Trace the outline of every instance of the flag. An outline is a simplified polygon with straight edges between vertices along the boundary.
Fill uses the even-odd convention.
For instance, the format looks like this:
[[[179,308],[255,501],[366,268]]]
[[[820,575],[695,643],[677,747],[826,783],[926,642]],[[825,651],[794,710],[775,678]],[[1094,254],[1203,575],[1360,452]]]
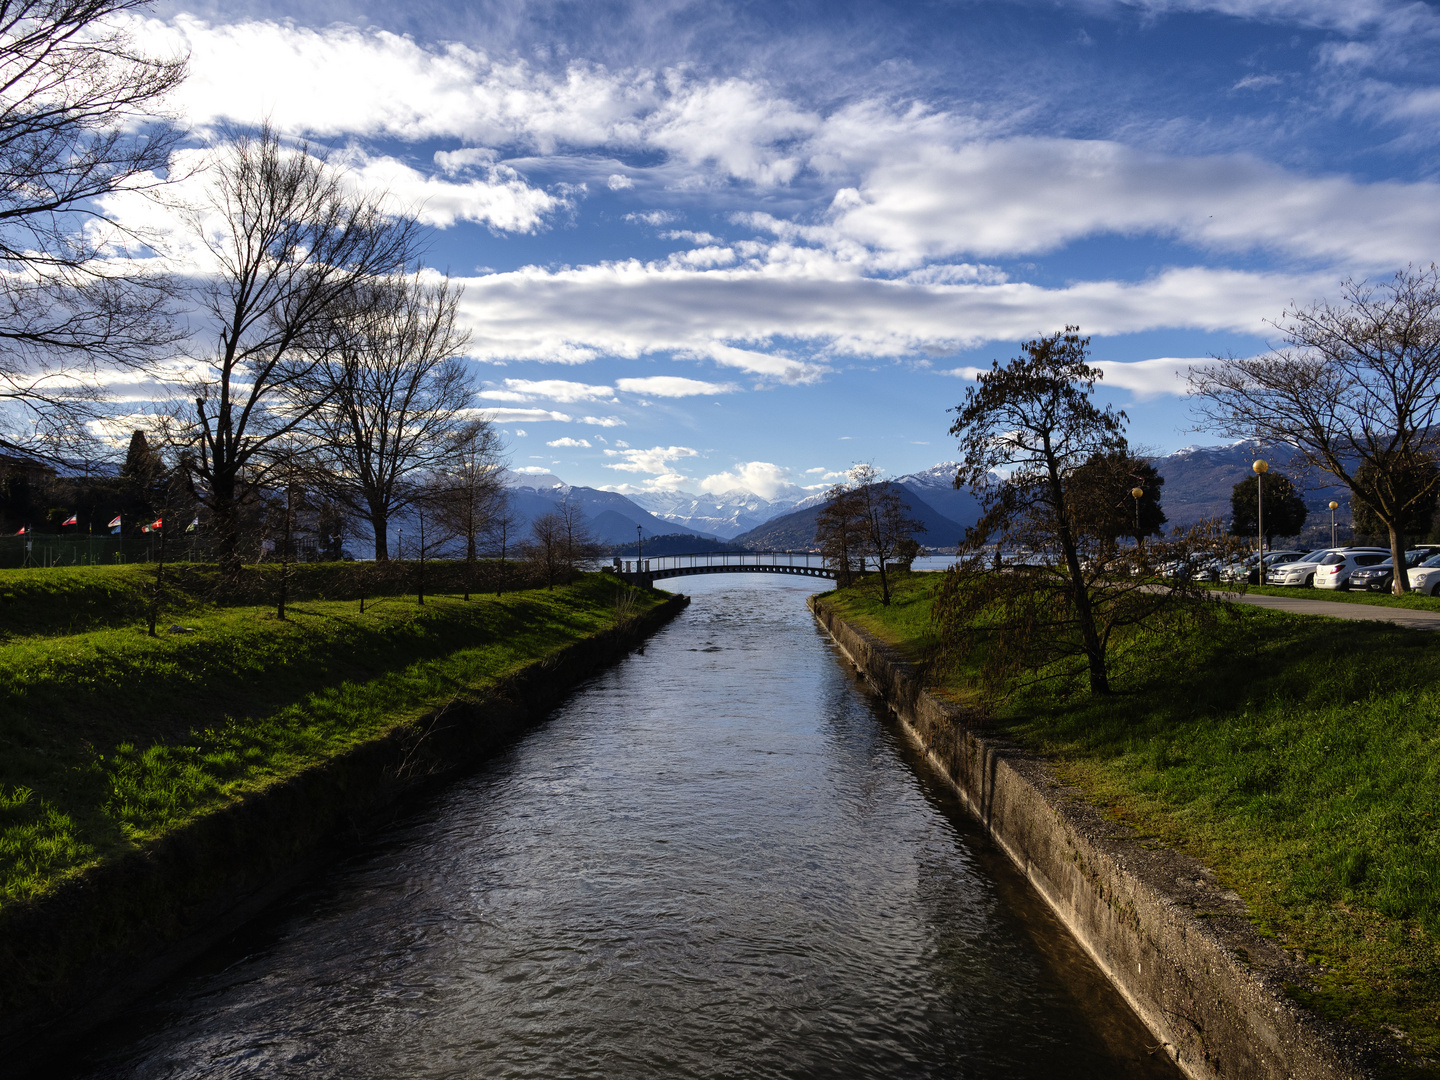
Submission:
[[[108,528],[114,529],[120,527],[122,522],[122,518],[121,515],[117,515],[109,524]]]
[[[142,526],[142,533],[148,533],[159,530],[163,524],[162,519],[157,518],[155,521],[147,525]]]
[[[198,527],[199,521],[198,514],[197,514],[185,531],[190,532],[194,531]]]
[[[29,526],[22,526],[14,535],[26,535],[29,531]]]
[[[62,522],[62,527],[70,525],[78,525],[78,514],[72,514],[69,518]]]

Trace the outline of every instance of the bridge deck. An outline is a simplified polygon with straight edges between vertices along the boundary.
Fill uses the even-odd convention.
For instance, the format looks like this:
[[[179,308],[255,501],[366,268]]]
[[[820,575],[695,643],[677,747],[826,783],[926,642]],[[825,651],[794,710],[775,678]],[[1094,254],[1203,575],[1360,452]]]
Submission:
[[[614,559],[614,570],[627,582],[647,585],[666,578],[722,573],[746,573],[779,574],[815,578],[834,579],[837,573],[825,564],[821,557],[804,553],[782,552],[719,552],[666,556],[636,561]]]

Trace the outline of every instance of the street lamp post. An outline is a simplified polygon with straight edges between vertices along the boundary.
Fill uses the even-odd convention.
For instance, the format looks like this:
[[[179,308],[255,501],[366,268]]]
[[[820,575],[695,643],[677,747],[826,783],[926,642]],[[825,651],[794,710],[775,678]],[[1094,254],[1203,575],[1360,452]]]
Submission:
[[[1338,502],[1331,500],[1328,505],[1331,513],[1331,521],[1332,547],[1338,547],[1337,528],[1335,515],[1339,505]]]
[[[1263,526],[1263,476],[1268,471],[1269,465],[1265,460],[1260,459],[1253,462],[1252,469],[1257,477],[1257,536],[1260,559],[1260,564],[1263,574],[1265,543],[1265,536]]]
[[[1140,524],[1140,500],[1145,492],[1141,486],[1135,486],[1130,492],[1135,501],[1135,534],[1138,548],[1141,539]]]
[[[641,561],[642,553],[642,543],[643,531],[642,526],[637,525],[637,552],[636,569],[637,573],[642,572],[642,565]]]

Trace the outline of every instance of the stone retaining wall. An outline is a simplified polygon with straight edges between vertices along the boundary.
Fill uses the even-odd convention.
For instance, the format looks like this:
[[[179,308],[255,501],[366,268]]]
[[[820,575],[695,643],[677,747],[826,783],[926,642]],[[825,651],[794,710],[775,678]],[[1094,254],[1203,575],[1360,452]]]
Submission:
[[[1330,1024],[1288,998],[1283,986],[1309,984],[1315,970],[1254,930],[1239,895],[1220,887],[1213,873],[1192,857],[1143,841],[1129,828],[1107,818],[1059,781],[1044,761],[967,727],[963,711],[925,691],[915,670],[878,638],[842,620],[818,597],[809,602],[816,617],[962,796],[969,808],[1086,949],[1187,1076],[1201,1080],[1307,1080],[1371,1077],[1378,1062],[1392,1055],[1377,1042]]]

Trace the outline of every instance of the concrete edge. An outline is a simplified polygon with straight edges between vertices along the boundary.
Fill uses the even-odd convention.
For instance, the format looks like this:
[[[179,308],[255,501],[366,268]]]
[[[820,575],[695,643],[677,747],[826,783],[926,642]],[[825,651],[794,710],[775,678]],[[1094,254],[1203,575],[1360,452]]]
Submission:
[[[1215,874],[1196,859],[1143,840],[1133,830],[1103,816],[1074,789],[1062,784],[1044,760],[974,730],[961,709],[927,693],[916,670],[880,639],[840,618],[822,599],[811,596],[809,604],[819,623],[895,714],[997,844],[1021,870],[1187,1076],[1197,1080],[1308,1080],[1374,1077],[1382,1060],[1395,1061],[1399,1054],[1368,1035],[1332,1024],[1288,997],[1285,985],[1312,986],[1316,970],[1255,930],[1239,895],[1220,886]]]
[[[42,1061],[47,1048],[112,1018],[134,999],[245,923],[329,860],[327,856],[394,818],[405,802],[481,761],[559,704],[580,681],[620,660],[689,605],[690,597],[672,594],[625,626],[586,637],[526,665],[474,700],[458,700],[202,817],[123,857],[91,867],[35,901],[0,908],[0,1039],[7,1050],[2,1072]]]

